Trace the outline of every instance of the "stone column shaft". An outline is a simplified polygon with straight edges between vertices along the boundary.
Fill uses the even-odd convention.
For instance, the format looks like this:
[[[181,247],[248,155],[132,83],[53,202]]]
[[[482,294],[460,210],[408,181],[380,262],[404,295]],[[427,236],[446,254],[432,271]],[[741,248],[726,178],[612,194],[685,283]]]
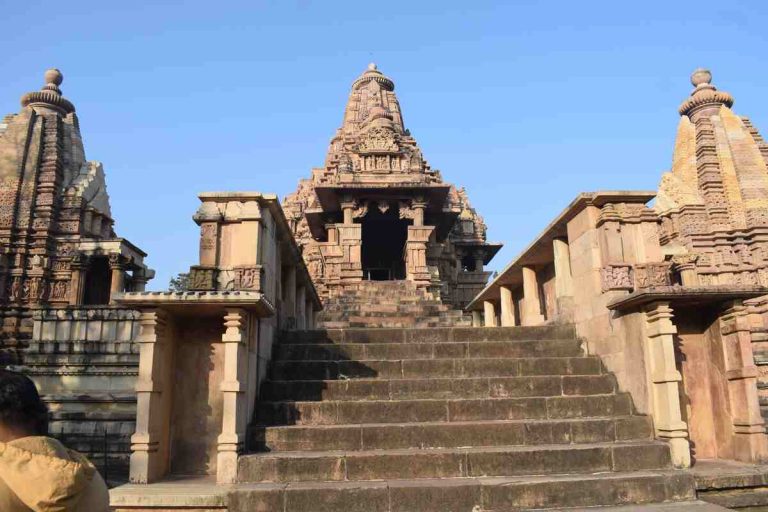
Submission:
[[[296,304],[296,270],[292,263],[289,263],[285,266],[283,268],[286,273],[285,279],[283,281],[284,287],[282,291],[283,295],[283,313],[282,315],[286,323],[283,327],[290,328],[295,328]]]
[[[124,265],[122,256],[121,255],[110,255],[111,283],[110,288],[110,303],[114,303],[115,296],[125,290],[125,282]]]
[[[523,284],[523,289],[524,295],[523,300],[522,325],[530,326],[544,323],[545,319],[541,312],[537,276],[534,268],[530,266],[525,266],[522,268]]]
[[[512,290],[506,286],[500,286],[501,319],[501,326],[515,326],[516,324],[514,305]]]
[[[497,327],[496,319],[496,315],[495,306],[493,302],[489,301],[484,301],[484,327]]]
[[[649,379],[649,391],[656,432],[656,436],[669,442],[673,465],[677,467],[690,467],[691,460],[688,427],[682,418],[679,389],[682,377],[676,366],[674,347],[674,340],[677,330],[672,320],[672,310],[668,302],[656,302],[647,306],[645,311],[646,321],[646,368]]]
[[[217,483],[235,483],[237,475],[237,459],[244,446],[246,424],[247,426],[245,395],[247,380],[248,312],[238,308],[227,309],[223,320],[224,332],[221,339],[224,344],[223,378],[220,387],[222,394],[222,403],[223,411],[221,431],[217,439]]]
[[[728,384],[729,403],[734,435],[734,455],[736,459],[749,462],[761,462],[768,459],[768,444],[765,434],[765,424],[761,414],[757,386],[758,369],[755,365],[752,347],[751,331],[747,309],[740,301],[733,301],[720,317],[720,325],[723,344],[723,358],[725,365],[725,374]]]
[[[173,355],[172,340],[168,339],[167,316],[163,311],[156,309],[149,309],[141,312],[139,319],[140,329],[136,342],[139,346],[139,369],[136,384],[136,394],[137,400],[135,433],[131,436],[130,478],[131,483],[149,483],[159,480],[168,472],[170,451],[170,434],[168,430],[171,408],[170,385],[170,361]]]
[[[556,297],[569,297],[573,295],[573,285],[570,261],[570,252],[567,240],[557,238],[553,240],[554,265],[555,271],[555,283]]]

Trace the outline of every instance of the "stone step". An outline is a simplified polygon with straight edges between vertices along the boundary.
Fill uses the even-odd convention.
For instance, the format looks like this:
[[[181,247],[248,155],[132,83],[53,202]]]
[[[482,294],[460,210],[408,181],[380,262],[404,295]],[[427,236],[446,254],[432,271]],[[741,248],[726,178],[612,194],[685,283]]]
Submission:
[[[407,399],[468,398],[506,398],[536,396],[561,396],[610,394],[616,391],[615,378],[609,374],[596,375],[546,376],[504,377],[450,378],[404,379],[378,379],[266,381],[262,384],[261,399],[269,401],[293,400],[300,401],[335,400],[384,400]]]
[[[367,328],[357,329],[323,329],[299,331],[285,331],[280,333],[280,343],[406,343],[471,342],[528,340],[528,341],[576,339],[575,329],[570,325],[547,325],[542,326],[481,328],[463,327],[447,327],[435,329],[384,328],[374,329]]]
[[[588,473],[666,469],[672,468],[668,444],[654,441],[625,443],[603,443],[571,445],[508,446],[486,447],[360,451],[300,452],[252,454],[238,458],[238,481],[245,482],[351,481],[396,479],[449,478],[557,474],[584,472]]]
[[[553,397],[415,400],[324,401],[320,402],[292,401],[269,402],[260,400],[256,412],[256,424],[265,426],[280,425],[331,425],[377,423],[436,422],[451,422],[493,420],[500,420],[592,418],[608,418],[633,414],[630,396],[625,393],[604,395]]]
[[[474,358],[504,357],[508,358],[533,357],[565,357],[582,355],[580,342],[576,340],[542,340],[538,341],[502,341],[477,343],[461,342],[429,343],[345,343],[329,345],[309,344],[278,344],[273,354],[273,361],[328,360],[384,360],[417,359]]]
[[[524,446],[611,442],[652,439],[653,431],[650,418],[645,416],[623,416],[613,418],[591,419],[459,422],[449,423],[442,422],[319,426],[287,426],[255,428],[251,437],[254,450],[265,451],[348,450],[383,450],[413,448],[423,449],[480,446]]]
[[[367,360],[332,361],[275,361],[270,364],[269,373],[270,380],[330,380],[364,378],[394,379],[413,378],[507,377],[518,376],[553,375],[599,375],[603,373],[600,358],[593,356],[574,357],[503,358],[441,359]]]
[[[238,512],[257,510],[291,512],[469,512],[480,510],[485,512],[627,505],[677,501],[689,501],[695,499],[693,477],[686,471],[663,471],[621,472],[590,475],[555,475],[528,477],[500,477],[406,480],[388,480],[373,482],[327,482],[276,484],[240,484],[229,496],[229,511]]]

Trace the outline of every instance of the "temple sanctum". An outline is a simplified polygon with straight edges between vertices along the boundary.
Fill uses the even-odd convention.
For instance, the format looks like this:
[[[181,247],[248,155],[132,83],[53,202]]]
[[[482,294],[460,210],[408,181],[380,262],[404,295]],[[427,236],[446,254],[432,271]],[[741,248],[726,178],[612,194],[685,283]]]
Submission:
[[[315,284],[324,296],[335,296],[348,285],[362,281],[383,281],[406,280],[428,291],[432,297],[457,306],[465,304],[484,287],[489,275],[483,268],[502,246],[486,241],[486,224],[469,202],[466,192],[443,180],[439,171],[429,166],[410,131],[405,126],[393,81],[378,70],[375,64],[370,64],[367,70],[353,82],[342,124],[332,139],[324,166],[313,170],[311,178],[302,180],[296,192],[285,198],[283,206]]]

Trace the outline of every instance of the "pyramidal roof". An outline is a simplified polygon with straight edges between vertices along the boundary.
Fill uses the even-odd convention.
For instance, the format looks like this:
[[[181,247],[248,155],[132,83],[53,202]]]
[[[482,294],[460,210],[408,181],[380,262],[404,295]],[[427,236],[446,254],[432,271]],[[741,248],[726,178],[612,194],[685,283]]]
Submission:
[[[664,174],[659,189],[656,208],[662,214],[671,214],[685,209],[702,211],[701,221],[716,230],[746,229],[757,226],[768,226],[768,146],[747,117],[737,116],[731,109],[735,99],[728,93],[718,90],[712,83],[712,75],[709,70],[699,68],[690,76],[694,88],[689,97],[684,100],[679,109],[681,117],[678,126],[671,171]]]

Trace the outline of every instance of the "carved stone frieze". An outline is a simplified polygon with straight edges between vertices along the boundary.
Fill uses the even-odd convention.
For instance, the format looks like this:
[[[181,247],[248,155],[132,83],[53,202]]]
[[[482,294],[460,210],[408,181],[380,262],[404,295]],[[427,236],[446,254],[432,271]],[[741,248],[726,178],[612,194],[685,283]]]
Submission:
[[[237,290],[260,291],[262,288],[262,265],[255,265],[250,267],[240,267],[234,269],[234,289]]]
[[[658,286],[669,286],[672,284],[671,267],[671,262],[661,262],[657,263],[636,264],[634,267],[634,283],[636,288],[640,289]]]
[[[207,291],[216,289],[217,270],[212,267],[193,266],[190,268],[189,279],[189,289],[192,291]]]
[[[632,264],[619,263],[617,264],[611,264],[604,266],[601,270],[601,282],[603,292],[620,290],[627,291],[632,290],[634,285],[633,280]]]

